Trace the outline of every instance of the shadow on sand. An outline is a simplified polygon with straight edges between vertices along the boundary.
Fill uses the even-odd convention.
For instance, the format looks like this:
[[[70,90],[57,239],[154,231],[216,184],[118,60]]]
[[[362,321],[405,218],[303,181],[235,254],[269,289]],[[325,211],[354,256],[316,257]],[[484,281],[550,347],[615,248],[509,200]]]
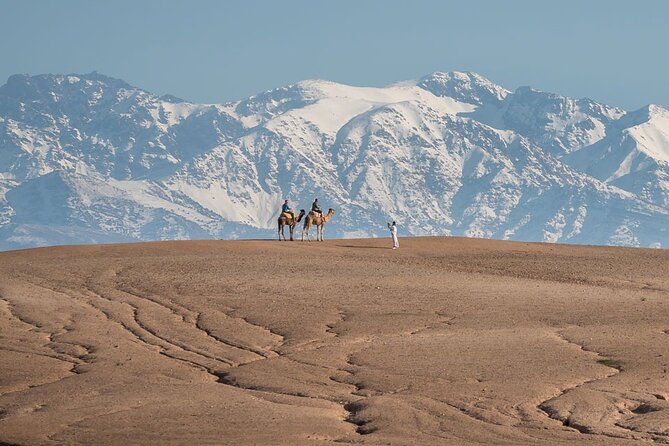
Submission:
[[[391,247],[379,246],[374,246],[356,245],[335,245],[338,247],[354,248],[369,249],[392,249]]]

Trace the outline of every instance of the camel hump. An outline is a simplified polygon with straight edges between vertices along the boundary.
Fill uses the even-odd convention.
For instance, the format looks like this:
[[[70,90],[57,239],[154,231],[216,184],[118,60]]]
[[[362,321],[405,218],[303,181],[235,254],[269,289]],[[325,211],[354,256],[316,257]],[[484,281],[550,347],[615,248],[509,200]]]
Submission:
[[[282,217],[286,219],[288,222],[292,221],[292,215],[290,213],[286,212],[282,212],[280,215],[280,219]]]

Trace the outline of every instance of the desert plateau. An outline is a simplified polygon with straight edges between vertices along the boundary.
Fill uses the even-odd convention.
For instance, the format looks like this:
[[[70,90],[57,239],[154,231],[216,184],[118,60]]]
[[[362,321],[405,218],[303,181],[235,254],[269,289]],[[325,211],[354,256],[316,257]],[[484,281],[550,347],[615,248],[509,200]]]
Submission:
[[[403,238],[400,250],[391,250],[389,239],[328,240],[324,242],[230,241],[185,241],[54,247],[0,253],[0,445],[108,444],[307,445],[346,444],[387,445],[620,445],[669,443],[669,252],[664,250],[528,243],[442,237]]]

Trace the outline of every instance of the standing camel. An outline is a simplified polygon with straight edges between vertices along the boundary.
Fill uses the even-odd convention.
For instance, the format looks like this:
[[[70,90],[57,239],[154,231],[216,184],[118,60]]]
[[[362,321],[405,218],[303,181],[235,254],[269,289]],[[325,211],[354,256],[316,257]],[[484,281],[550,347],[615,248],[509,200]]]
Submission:
[[[285,213],[281,213],[278,219],[278,229],[279,241],[286,240],[284,232],[284,227],[287,226],[289,227],[290,241],[294,240],[293,236],[295,227],[305,214],[305,210],[301,209],[299,214],[295,219],[289,214]]]
[[[320,214],[314,212],[310,212],[305,218],[304,224],[302,232],[302,241],[304,241],[304,236],[306,231],[307,236],[307,240],[310,241],[310,230],[312,224],[316,226],[317,230],[317,241],[323,241],[323,228],[325,223],[331,219],[335,212],[331,207],[328,211],[327,215],[323,216]]]

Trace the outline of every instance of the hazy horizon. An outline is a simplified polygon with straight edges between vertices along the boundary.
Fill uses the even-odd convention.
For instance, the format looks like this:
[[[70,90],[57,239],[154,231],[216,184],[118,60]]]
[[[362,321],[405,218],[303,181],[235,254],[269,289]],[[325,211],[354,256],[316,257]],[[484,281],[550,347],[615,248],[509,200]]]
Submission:
[[[474,71],[509,89],[525,86],[578,98],[583,97],[632,110],[651,103],[669,106],[669,88],[665,80],[669,60],[659,55],[659,42],[664,40],[669,3],[656,0],[641,1],[631,5],[621,1],[565,2],[532,2],[524,0],[503,4],[486,0],[472,4],[425,1],[411,6],[395,2],[368,1],[361,4],[347,1],[329,5],[300,1],[277,3],[258,1],[235,5],[203,0],[190,3],[147,1],[138,4],[125,0],[110,5],[80,0],[41,3],[38,9],[33,2],[17,3],[2,0],[4,13],[0,19],[0,44],[4,57],[0,72],[2,83],[12,74],[81,73],[96,71],[158,94],[171,94],[193,102],[218,103],[238,100],[260,92],[307,79],[320,79],[360,86],[380,86],[421,77],[436,71]]]

